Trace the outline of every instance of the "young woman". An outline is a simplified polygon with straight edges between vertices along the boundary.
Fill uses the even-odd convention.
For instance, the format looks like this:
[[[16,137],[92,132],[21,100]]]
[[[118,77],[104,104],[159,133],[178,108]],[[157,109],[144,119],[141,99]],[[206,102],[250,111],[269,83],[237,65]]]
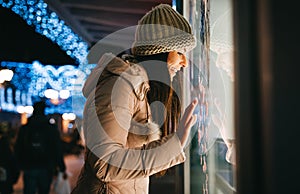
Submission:
[[[148,193],[149,176],[165,170],[186,160],[183,149],[187,141],[191,128],[196,121],[193,111],[198,102],[194,100],[185,110],[181,116],[180,93],[172,85],[173,78],[180,69],[187,66],[187,61],[185,53],[194,48],[196,43],[189,24],[186,19],[168,5],[162,4],[155,7],[140,20],[136,29],[135,40],[130,53],[116,56],[112,54],[104,54],[86,81],[82,92],[87,99],[85,106],[83,126],[86,145],[85,162],[78,179],[76,187],[72,190],[72,194],[93,193],[108,193],[139,194]]]

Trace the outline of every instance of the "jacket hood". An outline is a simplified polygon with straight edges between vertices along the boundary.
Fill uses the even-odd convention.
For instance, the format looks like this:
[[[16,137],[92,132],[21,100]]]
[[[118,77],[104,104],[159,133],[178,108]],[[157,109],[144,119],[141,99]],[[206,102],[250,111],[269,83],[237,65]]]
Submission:
[[[93,92],[97,85],[98,80],[101,79],[101,75],[106,71],[116,75],[118,75],[125,79],[130,83],[133,88],[135,93],[139,99],[144,98],[145,94],[149,90],[148,78],[147,74],[143,67],[137,64],[127,61],[125,61],[111,53],[107,53],[102,56],[98,62],[96,67],[92,71],[86,81],[82,90],[84,96],[87,98],[91,92]]]

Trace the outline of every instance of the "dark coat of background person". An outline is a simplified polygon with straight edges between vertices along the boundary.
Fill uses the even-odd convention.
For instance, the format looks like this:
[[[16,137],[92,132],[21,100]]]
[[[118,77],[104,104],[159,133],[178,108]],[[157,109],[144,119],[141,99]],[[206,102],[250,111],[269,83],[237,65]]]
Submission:
[[[56,124],[50,124],[49,119],[44,113],[45,108],[46,106],[44,102],[38,102],[34,104],[34,111],[32,116],[28,119],[28,123],[20,128],[17,138],[15,148],[17,158],[21,168],[24,172],[23,178],[24,182],[24,190],[29,189],[31,194],[31,190],[36,190],[39,184],[44,184],[46,183],[46,190],[50,190],[50,187],[53,177],[57,171],[65,172],[66,168],[63,158],[62,145],[58,128]],[[25,175],[35,172],[40,172],[41,177],[36,180],[37,183],[32,183],[32,177]],[[26,186],[26,181],[31,181],[31,183]],[[39,183],[39,181],[43,182],[44,183]]]
[[[16,160],[13,150],[11,148],[8,137],[0,131],[0,194],[9,194],[13,193],[13,186],[17,181],[20,174],[20,171],[18,166]]]

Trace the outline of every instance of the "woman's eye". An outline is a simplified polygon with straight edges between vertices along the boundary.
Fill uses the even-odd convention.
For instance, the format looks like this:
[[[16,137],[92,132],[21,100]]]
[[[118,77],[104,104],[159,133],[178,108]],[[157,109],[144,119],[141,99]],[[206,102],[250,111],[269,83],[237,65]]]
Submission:
[[[184,54],[180,52],[176,52],[179,54],[177,55],[182,55]]]

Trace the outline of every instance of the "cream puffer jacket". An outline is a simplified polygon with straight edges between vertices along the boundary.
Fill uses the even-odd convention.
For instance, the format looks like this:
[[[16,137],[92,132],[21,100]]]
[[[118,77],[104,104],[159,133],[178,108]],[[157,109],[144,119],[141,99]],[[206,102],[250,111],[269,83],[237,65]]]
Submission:
[[[128,62],[116,57],[112,54],[105,54],[99,61],[97,66],[92,71],[83,88],[83,93],[87,100],[85,105],[83,127],[87,149],[85,156],[85,162],[78,179],[77,184],[71,194],[94,194],[98,193],[121,194],[148,194],[149,176],[178,164],[184,162],[185,156],[178,137],[174,134],[161,138],[159,126],[151,121],[151,112],[147,101],[146,94],[149,89],[148,78],[146,72],[140,65]]]

